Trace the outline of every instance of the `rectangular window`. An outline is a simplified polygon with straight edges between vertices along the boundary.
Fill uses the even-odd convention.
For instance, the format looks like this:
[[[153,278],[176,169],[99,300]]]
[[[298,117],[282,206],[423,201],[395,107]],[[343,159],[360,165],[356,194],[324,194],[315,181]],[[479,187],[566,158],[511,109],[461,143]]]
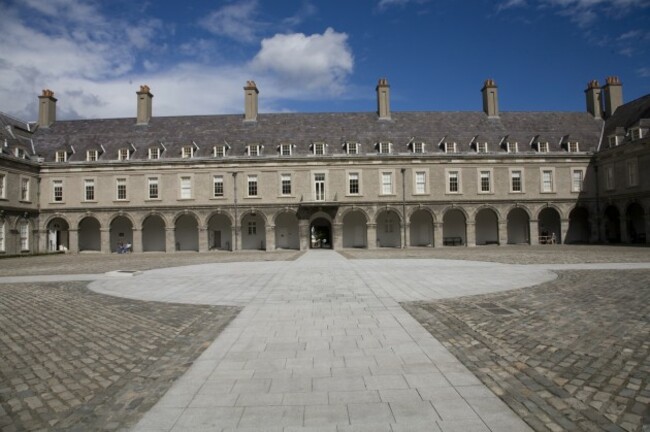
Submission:
[[[572,172],[572,192],[581,192],[583,189],[584,172],[580,169],[574,169]]]
[[[27,178],[22,178],[21,181],[21,201],[30,201],[30,180]]]
[[[2,220],[0,220],[0,252],[5,252],[5,222]]]
[[[568,152],[572,153],[576,153],[579,152],[579,143],[577,142],[568,142],[567,144],[567,148]]]
[[[249,221],[247,225],[247,226],[248,235],[256,235],[257,232],[256,227],[256,222],[254,221]]]
[[[348,182],[349,186],[348,190],[350,195],[357,195],[360,193],[359,174],[360,173],[349,173],[348,176]]]
[[[118,160],[128,160],[129,158],[129,149],[127,148],[120,148],[118,152]]]
[[[116,181],[116,199],[119,200],[126,200],[127,198],[127,182],[126,178],[118,178]]]
[[[347,154],[358,154],[359,152],[359,144],[355,142],[347,142],[346,144],[346,148]]]
[[[158,199],[160,198],[159,191],[159,178],[157,177],[150,177],[147,179],[148,187],[148,199]]]
[[[194,147],[192,146],[184,146],[182,147],[181,156],[183,158],[192,158],[194,155]]]
[[[29,251],[29,223],[27,222],[22,222],[20,225],[19,231],[20,239],[20,245],[21,251]]]
[[[4,174],[0,174],[0,198],[5,198],[5,194],[6,186],[5,181],[6,183],[6,175]]]
[[[491,192],[491,172],[489,171],[480,171],[480,191],[483,192]]]
[[[614,173],[614,167],[609,165],[606,169],[605,173],[606,177],[606,189],[608,190],[612,190],[615,188]]]
[[[449,171],[448,174],[448,192],[451,193],[458,193],[460,190],[459,186],[460,182],[460,176],[458,171]]]
[[[548,151],[548,142],[538,142],[537,144],[538,152],[543,153],[549,152]]]
[[[608,141],[609,139],[609,147],[614,147],[618,146],[619,142],[619,137],[615,135],[611,135],[613,136],[609,136]]]
[[[248,178],[248,187],[247,191],[249,197],[254,197],[258,196],[258,180],[257,175],[249,175]]]
[[[148,158],[151,160],[156,160],[160,158],[160,149],[157,147],[150,147],[148,150]]]
[[[313,146],[313,153],[316,155],[324,155],[325,153],[325,144],[323,143],[314,143]]]
[[[391,143],[387,142],[380,142],[379,145],[379,153],[382,154],[389,154],[391,151]]]
[[[393,174],[390,172],[384,172],[381,174],[382,186],[381,190],[383,195],[393,194]]]
[[[642,138],[642,129],[640,128],[634,128],[630,130],[630,134],[631,140],[637,140],[641,138]]]
[[[63,181],[61,180],[53,180],[53,201],[56,202],[63,202]]]
[[[541,191],[546,193],[551,192],[553,192],[553,186],[554,188],[553,181],[553,171],[551,170],[543,170],[542,173],[542,189]]]
[[[638,184],[638,166],[636,158],[635,160],[630,160],[627,162],[628,184],[629,187],[637,186]]]
[[[291,176],[290,174],[282,174],[281,177],[281,194],[284,195],[291,195],[292,191]]]
[[[18,158],[25,159],[27,158],[27,154],[24,149],[16,147],[14,151],[14,155]]]
[[[67,160],[67,155],[66,151],[62,150],[56,152],[55,159],[56,162],[66,162]]]
[[[249,156],[259,156],[260,152],[260,146],[258,145],[249,145],[248,148],[248,152]]]
[[[216,145],[218,146],[214,146],[213,151],[214,157],[221,158],[225,157],[226,151],[226,147],[222,145]]]
[[[487,153],[488,149],[488,143],[486,142],[477,142],[476,145],[476,149],[477,153]]]
[[[221,175],[215,175],[213,178],[213,197],[217,198],[219,197],[223,197],[224,195],[224,183],[223,176]]]
[[[191,199],[192,197],[192,181],[191,177],[187,176],[185,176],[180,178],[180,199]]]
[[[418,194],[425,194],[426,192],[426,172],[416,172],[415,175],[415,193]]]
[[[520,170],[512,170],[511,173],[511,192],[523,192],[522,183],[522,171]]]
[[[98,154],[97,150],[88,150],[86,156],[86,160],[89,161],[96,161],[98,157]]]
[[[413,145],[413,153],[419,153],[417,154],[424,153],[424,143],[422,142],[414,142]]]
[[[325,173],[315,173],[314,176],[314,181],[315,201],[325,201]]]
[[[95,201],[95,180],[93,179],[85,179],[84,182],[84,195],[85,201]]]
[[[281,156],[291,156],[292,152],[292,145],[290,144],[282,144],[280,147],[280,152]]]
[[[518,153],[518,144],[517,142],[511,143],[512,142],[507,142],[506,145],[506,151],[509,153]]]
[[[445,142],[444,144],[446,153],[456,153],[456,142]]]

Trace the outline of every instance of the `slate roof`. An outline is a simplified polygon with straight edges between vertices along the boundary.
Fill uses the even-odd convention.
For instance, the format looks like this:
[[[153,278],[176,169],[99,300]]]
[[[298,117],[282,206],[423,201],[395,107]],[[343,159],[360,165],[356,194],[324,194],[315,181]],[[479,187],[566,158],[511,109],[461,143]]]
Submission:
[[[611,135],[617,134],[620,135],[626,134],[631,127],[641,127],[645,128],[650,127],[650,94],[648,94],[618,107],[612,116],[606,121],[603,135],[605,140]]]
[[[23,148],[28,154],[32,154],[32,142],[31,137],[33,130],[28,123],[17,119],[6,114],[0,112],[0,150],[2,153],[9,154],[13,148],[18,147],[16,146]]]
[[[376,142],[392,142],[392,154],[410,154],[409,141],[424,141],[426,154],[444,152],[438,145],[443,141],[456,142],[459,153],[476,152],[469,146],[472,139],[477,136],[477,141],[489,143],[489,151],[493,154],[505,152],[499,145],[502,140],[519,143],[519,153],[534,152],[529,143],[533,140],[549,143],[549,152],[567,151],[561,145],[562,140],[579,141],[581,151],[596,151],[603,122],[585,113],[559,112],[502,112],[499,118],[489,118],[482,112],[394,112],[390,121],[378,121],[376,113],[295,113],[259,114],[257,122],[244,122],[242,115],[154,117],[147,126],[136,126],[135,118],[58,121],[48,129],[40,127],[33,136],[37,151],[47,161],[53,161],[57,150],[68,149],[68,161],[83,161],[88,149],[105,150],[99,160],[116,160],[119,148],[135,148],[129,159],[148,159],[148,147],[164,145],[165,150],[160,158],[180,158],[182,146],[195,144],[199,147],[194,158],[213,157],[213,146],[227,143],[230,147],[226,156],[247,158],[246,145],[257,144],[264,146],[261,157],[279,157],[278,146],[285,143],[294,145],[292,155],[312,155],[311,144],[322,141],[327,144],[326,156],[345,154],[345,142],[357,142],[361,144],[360,154],[376,154]]]

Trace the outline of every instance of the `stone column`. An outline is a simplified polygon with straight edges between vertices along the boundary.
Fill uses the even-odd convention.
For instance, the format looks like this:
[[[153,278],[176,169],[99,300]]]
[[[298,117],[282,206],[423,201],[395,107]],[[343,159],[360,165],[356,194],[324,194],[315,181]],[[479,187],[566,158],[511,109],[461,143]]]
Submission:
[[[538,220],[532,218],[529,222],[529,228],[530,244],[533,245],[538,245],[539,243],[539,233]]]
[[[589,219],[590,229],[590,243],[598,243],[599,241],[599,235],[601,227],[599,226],[598,221],[598,220],[595,215],[591,216],[591,214]]]
[[[646,243],[649,244],[650,244],[650,212],[646,212],[644,217],[645,221],[645,229]]]
[[[79,251],[79,247],[78,230],[76,229],[71,229],[67,232],[69,232],[69,241],[68,239],[69,247],[69,251],[72,253],[78,253]]]
[[[560,238],[556,239],[557,243],[560,244],[564,244],[566,243],[566,239],[569,228],[569,223],[570,223],[569,219],[561,219],[560,224]]]
[[[620,233],[621,243],[629,243],[630,239],[629,238],[629,234],[627,228],[627,224],[626,215],[625,213],[621,213],[619,220],[620,226]]]
[[[231,238],[230,251],[234,251],[237,250],[237,241],[239,238],[239,236],[234,226],[231,226]]]
[[[467,247],[475,247],[476,245],[476,235],[475,222],[471,221],[471,222],[467,221],[469,222],[466,222],[466,243]]]
[[[110,229],[108,228],[100,228],[100,249],[102,253],[111,253],[112,249],[111,245],[110,244]]]
[[[138,228],[133,228],[132,231],[133,242],[132,243],[132,251],[135,253],[140,253],[143,251],[142,234],[142,230]]]
[[[273,251],[276,249],[275,240],[275,225],[267,225],[265,229],[265,250],[268,251]]]
[[[500,246],[507,245],[508,241],[507,223],[507,219],[502,221],[498,221],[498,236],[499,244]]]
[[[443,223],[441,222],[434,222],[433,227],[434,225],[434,247],[439,248],[437,247],[441,247],[444,245],[443,240]]]
[[[198,246],[199,252],[207,252],[209,248],[208,241],[208,231],[207,227],[203,226],[198,228]]]
[[[376,249],[377,247],[377,235],[376,228],[377,230],[377,225],[373,223],[368,223],[367,226],[367,237],[368,249]]]
[[[35,231],[37,233],[38,237],[38,244],[34,246],[34,251],[35,253],[39,253],[50,252],[48,238],[48,231],[46,228],[45,230]],[[39,247],[38,249],[36,248]]]
[[[343,224],[341,223],[333,223],[332,226],[332,237],[333,247],[336,251],[343,248],[343,237],[342,232]]]
[[[410,225],[408,222],[405,227],[406,228],[402,228],[401,233],[401,247],[404,248],[408,248],[410,245]]]
[[[298,223],[299,227],[299,234],[300,250],[303,251],[309,250],[310,246],[310,225],[308,220],[299,219]]]
[[[165,229],[166,237],[166,251],[167,253],[171,253],[176,252],[175,231],[175,227],[168,227]]]

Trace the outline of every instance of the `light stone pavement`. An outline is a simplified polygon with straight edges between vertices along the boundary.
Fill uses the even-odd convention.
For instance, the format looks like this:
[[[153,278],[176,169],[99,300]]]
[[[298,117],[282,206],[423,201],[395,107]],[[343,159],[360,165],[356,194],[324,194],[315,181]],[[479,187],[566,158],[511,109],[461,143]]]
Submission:
[[[315,250],[292,262],[273,262],[210,264],[148,271],[131,278],[97,280],[90,285],[90,289],[107,294],[149,300],[246,306],[240,314],[133,430],[140,432],[159,431],[301,431],[511,431],[522,432],[532,430],[488,389],[397,303],[402,301],[425,300],[494,292],[538,284],[554,279],[556,275],[545,267],[444,260],[347,260],[333,251]]]

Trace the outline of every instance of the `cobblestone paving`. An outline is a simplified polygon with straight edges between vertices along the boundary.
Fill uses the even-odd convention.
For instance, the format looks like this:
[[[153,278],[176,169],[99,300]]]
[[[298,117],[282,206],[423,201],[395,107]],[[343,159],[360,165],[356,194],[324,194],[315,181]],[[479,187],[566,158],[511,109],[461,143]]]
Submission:
[[[239,252],[214,252],[200,253],[184,252],[171,254],[159,253],[107,254],[96,253],[62,254],[19,257],[0,259],[0,276],[42,275],[63,274],[92,274],[118,270],[137,271],[188,265],[219,262],[264,261],[293,261],[303,253],[296,251],[276,251],[272,252],[256,251],[241,251]]]
[[[535,287],[501,293],[430,302],[407,303],[402,305],[435,337],[439,340],[486,385],[537,431],[650,431],[650,270],[627,270],[623,271],[560,271],[558,280]]]
[[[595,263],[614,262],[618,263],[637,262],[650,262],[650,247],[644,246],[613,246],[591,245],[541,245],[537,246],[521,245],[509,245],[505,246],[480,246],[471,248],[461,247],[427,248],[392,249],[388,248],[368,250],[364,249],[347,249],[339,252],[348,258],[355,259],[369,259],[422,258],[483,261],[513,264],[556,264]]]
[[[184,305],[138,301],[111,297],[91,292],[85,288],[85,282],[26,284],[0,284],[0,428],[1,432],[58,430],[75,431],[117,430],[133,425],[189,367],[194,359],[208,346],[239,311],[237,307]]]

